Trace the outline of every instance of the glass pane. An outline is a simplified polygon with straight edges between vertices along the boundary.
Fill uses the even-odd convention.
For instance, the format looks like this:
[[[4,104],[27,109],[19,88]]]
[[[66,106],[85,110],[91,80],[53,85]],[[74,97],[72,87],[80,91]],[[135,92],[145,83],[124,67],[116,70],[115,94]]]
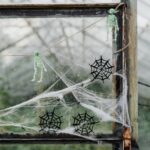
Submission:
[[[8,133],[25,134],[50,133],[54,131],[75,134],[85,134],[111,133],[111,123],[112,119],[106,118],[112,116],[109,113],[110,109],[114,104],[115,102],[112,98],[111,78],[104,73],[111,75],[111,71],[99,73],[102,65],[105,70],[105,65],[111,69],[112,59],[111,30],[107,38],[106,18],[69,18],[65,19],[38,18],[34,19],[5,19],[1,20],[1,43],[0,47],[1,51],[1,72],[0,74],[1,78],[0,82],[1,94],[0,104],[1,133]],[[89,120],[90,120],[89,125],[82,126]],[[79,129],[81,125],[83,128]]]

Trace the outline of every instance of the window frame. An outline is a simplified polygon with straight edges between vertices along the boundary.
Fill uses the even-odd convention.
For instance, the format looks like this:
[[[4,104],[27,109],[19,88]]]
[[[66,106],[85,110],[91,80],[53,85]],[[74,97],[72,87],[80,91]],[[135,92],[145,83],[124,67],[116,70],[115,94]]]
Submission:
[[[120,5],[119,3],[108,3],[106,4],[102,3],[98,3],[96,4],[10,4],[0,5],[0,19],[3,18],[34,18],[38,17],[43,18],[50,17],[54,18],[73,17],[106,17],[110,8],[116,9],[114,8],[118,7],[119,12],[116,16],[118,20],[119,30],[117,36],[117,38],[116,43],[112,42],[113,44],[113,53],[117,50],[122,49],[124,45],[123,36],[124,36],[122,31],[123,27],[123,24],[124,4]],[[23,143],[21,144],[30,143],[36,143],[41,144],[39,143],[56,144],[65,144],[90,143],[94,143],[96,144],[100,142],[105,143],[115,144],[119,143],[123,140],[122,135],[123,134],[117,135],[116,132],[117,128],[119,131],[119,125],[115,123],[115,127],[113,127],[113,134],[104,134],[96,135],[97,141],[88,140],[81,137],[71,135],[67,134],[59,134],[55,135],[55,134],[51,135],[43,134],[32,135],[26,134],[28,135],[7,134],[0,134],[0,142],[1,144],[14,143]],[[119,77],[113,77],[113,92],[116,97],[121,93],[121,91],[117,89],[122,89],[123,83],[122,79]],[[114,66],[116,66],[116,70],[122,70],[123,66],[127,65],[126,64],[125,59],[123,52],[119,52],[117,57],[117,61],[114,59],[112,60],[116,62],[114,62]],[[123,133],[123,131],[121,128],[120,132]],[[113,37],[114,35],[114,31],[112,35]]]

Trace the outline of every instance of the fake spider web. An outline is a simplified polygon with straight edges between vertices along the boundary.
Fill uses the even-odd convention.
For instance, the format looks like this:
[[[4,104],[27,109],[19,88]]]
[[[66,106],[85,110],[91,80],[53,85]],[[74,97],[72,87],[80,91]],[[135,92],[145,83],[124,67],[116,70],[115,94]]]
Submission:
[[[37,48],[41,48],[40,52],[42,61],[48,72],[44,72],[43,79],[41,83],[31,81],[33,74],[33,56],[35,48],[31,50],[32,54],[24,57],[14,57],[12,61],[12,66],[6,67],[10,70],[17,69],[17,78],[11,78],[3,83],[4,86],[9,81],[14,89],[10,89],[12,97],[10,98],[16,97],[10,102],[14,101],[7,107],[1,108],[0,113],[0,126],[2,133],[27,134],[35,134],[52,133],[57,134],[62,133],[81,136],[86,138],[90,138],[93,140],[97,140],[92,136],[107,131],[111,133],[112,130],[111,125],[113,121],[123,126],[130,127],[130,121],[128,113],[127,94],[128,87],[127,86],[127,81],[125,76],[116,72],[112,74],[112,67],[109,61],[102,58],[95,60],[94,59],[99,57],[103,52],[100,53],[98,47],[102,46],[98,41],[94,40],[96,47],[89,46],[89,35],[87,38],[87,42],[85,39],[85,46],[81,47],[80,42],[81,37],[80,34],[75,36],[72,40],[68,40],[71,44],[70,48],[65,41],[57,47],[52,47],[51,53],[49,54],[50,49],[38,45]],[[110,78],[109,82],[111,82],[111,75],[119,77],[123,82],[123,90],[117,98],[113,98],[111,94],[111,90],[110,85],[106,91],[106,85],[98,81],[98,79],[104,81]],[[90,35],[96,35],[99,30],[104,30],[99,28],[101,21],[96,28],[90,30],[85,34]],[[112,54],[108,53],[107,52],[111,51],[111,46],[106,49],[104,54],[105,58],[111,59]],[[5,76],[10,75],[15,76],[13,71],[8,73],[6,69]],[[68,21],[59,20],[56,19],[56,26],[61,21],[65,24]],[[72,117],[79,113],[82,117],[76,116],[74,123]],[[82,112],[87,112],[87,117],[85,122],[83,120],[85,114]],[[40,44],[36,40],[37,36],[36,36],[33,43]],[[87,25],[91,21],[93,24],[93,21],[88,18]],[[74,24],[77,22],[73,19],[70,23]],[[48,39],[44,37],[48,42],[55,39]],[[63,36],[57,32],[58,36],[57,38]],[[20,90],[22,95],[17,97]],[[91,117],[95,116],[96,122]],[[91,80],[90,72],[92,75],[93,79]],[[21,83],[24,88],[20,88]],[[15,50],[13,51],[17,53],[19,51]],[[24,54],[27,50],[23,50]],[[88,65],[91,64],[91,69]],[[46,111],[47,109],[47,113],[42,113]],[[72,41],[76,41],[73,44]],[[12,54],[12,51],[8,52]],[[50,22],[54,23],[55,21]],[[24,99],[20,98],[24,97]],[[88,124],[84,123],[88,122]]]

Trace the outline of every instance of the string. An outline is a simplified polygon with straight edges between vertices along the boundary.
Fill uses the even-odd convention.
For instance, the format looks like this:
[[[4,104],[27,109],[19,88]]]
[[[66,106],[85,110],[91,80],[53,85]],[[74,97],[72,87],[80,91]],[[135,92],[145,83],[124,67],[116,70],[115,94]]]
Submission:
[[[117,51],[113,53],[114,55],[123,51],[128,47],[129,47],[130,43],[127,44],[127,45],[120,49],[116,50]],[[20,57],[27,56],[27,57],[31,56],[33,57],[33,55],[32,54],[24,55],[20,55],[10,54],[8,55],[0,55],[1,56],[22,56]],[[43,54],[43,56],[44,56],[44,55]],[[46,56],[46,55],[45,54],[45,56]]]
[[[127,44],[127,45],[120,49],[119,48],[116,52],[112,53],[115,54],[119,53],[123,51],[128,47],[129,47],[130,43]]]
[[[120,3],[116,6],[115,10],[118,10],[120,6],[126,5],[124,4],[126,3],[122,2]]]

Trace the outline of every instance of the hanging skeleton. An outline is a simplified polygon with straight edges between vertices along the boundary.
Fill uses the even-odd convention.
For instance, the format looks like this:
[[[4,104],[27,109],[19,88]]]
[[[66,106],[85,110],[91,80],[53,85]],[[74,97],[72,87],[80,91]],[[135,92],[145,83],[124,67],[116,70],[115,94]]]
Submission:
[[[40,78],[37,82],[42,82],[43,80],[43,73],[44,71],[47,72],[47,70],[40,56],[39,52],[35,52],[34,55],[34,72],[33,79],[30,81],[35,81],[38,76],[40,76]],[[40,72],[40,75],[39,74]]]
[[[114,38],[115,42],[117,38],[117,33],[119,30],[117,18],[115,15],[118,11],[117,11],[114,9],[109,9],[107,19],[107,30],[109,33],[109,28],[114,29]],[[107,36],[108,38],[108,34],[107,32]]]

